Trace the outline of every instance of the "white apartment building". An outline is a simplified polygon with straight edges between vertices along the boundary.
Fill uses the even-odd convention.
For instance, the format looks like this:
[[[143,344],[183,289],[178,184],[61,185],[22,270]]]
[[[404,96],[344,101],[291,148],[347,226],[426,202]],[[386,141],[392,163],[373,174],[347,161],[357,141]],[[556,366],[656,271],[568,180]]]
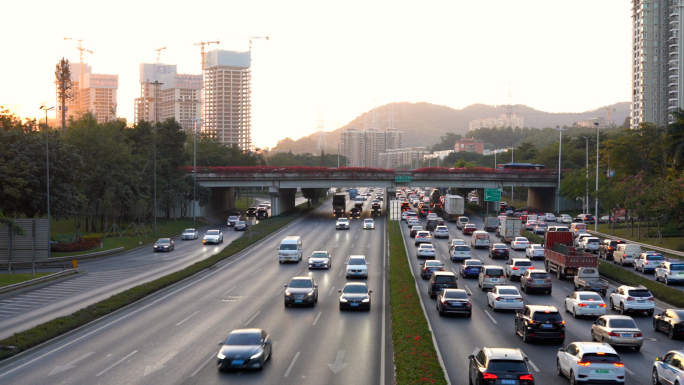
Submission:
[[[404,148],[389,150],[380,154],[380,168],[395,169],[405,165],[410,165],[412,168],[419,164],[425,157],[430,155],[429,151],[424,147],[413,147],[409,148]]]
[[[679,75],[682,70],[682,63],[679,58],[679,43],[682,38],[682,31],[680,27],[680,14],[684,5],[682,0],[632,0],[632,44],[633,48],[632,63],[632,95],[630,128],[638,128],[641,123],[648,122],[663,125],[671,121],[671,114],[677,107],[681,108],[682,104],[678,96],[681,81]]]
[[[215,137],[222,143],[236,146],[242,150],[248,150],[252,147],[251,136],[251,72],[250,68],[251,56],[250,52],[226,51],[217,49],[206,53],[203,73],[204,85],[202,100],[202,116],[203,124],[202,131]]]
[[[503,114],[496,118],[489,118],[477,119],[469,122],[469,131],[475,130],[480,128],[509,127],[515,128],[517,127],[521,128],[525,126],[523,126],[524,119],[513,114],[509,116]]]
[[[73,86],[73,97],[66,102],[66,116],[67,120],[74,119],[78,119],[81,114],[85,112],[92,112],[96,117],[98,123],[102,123],[116,119],[117,94],[118,86],[118,75],[96,74],[92,74],[92,67],[86,64],[76,63],[69,63],[69,67]],[[60,112],[56,110],[56,115],[59,121],[61,116]],[[61,106],[61,102],[58,97],[56,106]]]
[[[394,150],[401,147],[402,143],[402,132],[395,129],[389,129],[386,131],[381,131],[373,128],[365,130],[360,130],[354,127],[350,127],[341,133],[341,154],[347,157],[348,162],[347,167],[384,167],[380,156],[388,150]]]

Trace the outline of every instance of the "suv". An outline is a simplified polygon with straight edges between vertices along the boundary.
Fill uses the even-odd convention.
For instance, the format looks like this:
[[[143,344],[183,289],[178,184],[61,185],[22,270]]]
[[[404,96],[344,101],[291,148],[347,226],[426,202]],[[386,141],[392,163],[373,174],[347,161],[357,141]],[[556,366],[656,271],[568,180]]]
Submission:
[[[456,289],[458,288],[457,279],[455,273],[451,272],[440,271],[436,271],[431,274],[429,279],[428,288],[428,293],[431,298],[435,298],[440,291],[447,288]]]
[[[436,229],[437,225],[437,223],[435,219],[428,219],[426,222],[425,229],[429,231],[433,231]]]
[[[349,221],[347,218],[338,218],[336,222],[336,230],[339,229],[343,229],[350,230]]]
[[[549,276],[546,270],[540,269],[533,269],[531,270],[526,270],[520,277],[520,287],[521,291],[527,293],[532,290],[536,290],[545,291],[549,296],[552,292],[552,281]]]
[[[508,348],[489,348],[485,347],[481,349],[477,349],[477,354],[469,356],[469,366],[468,370],[469,384],[493,384],[494,382],[504,384],[509,383],[523,385],[534,385],[534,378],[527,365],[528,359],[520,349]]]
[[[558,350],[556,363],[558,375],[569,377],[572,383],[578,383],[580,380],[589,382],[596,381],[601,383],[624,384],[625,380],[625,369],[622,361],[614,348],[607,344],[596,342],[574,342],[566,347]]]
[[[346,268],[346,278],[355,277],[359,277],[368,278],[368,263],[364,255],[350,255],[347,262],[345,262]]]
[[[417,246],[421,243],[432,243],[432,238],[429,232],[430,231],[418,231],[416,234],[414,242],[416,247]]]
[[[642,252],[634,261],[634,271],[640,271],[645,274],[647,270],[648,271],[654,271],[665,259],[663,255],[657,252],[652,251]]]
[[[495,265],[485,265],[482,266],[478,275],[478,285],[483,291],[491,289],[495,286],[500,285],[506,285],[506,279],[504,274],[504,270],[502,267]]]
[[[659,281],[662,279],[665,284],[668,285],[675,282],[684,282],[684,262],[672,260],[671,261],[663,262],[654,271],[654,280]]]
[[[612,309],[619,310],[623,315],[631,311],[638,311],[647,313],[649,317],[653,315],[655,304],[655,299],[649,290],[643,286],[633,287],[635,286],[622,285],[610,294],[610,308]]]
[[[318,299],[318,286],[312,277],[308,276],[297,276],[292,278],[289,284],[285,284],[284,301],[284,306],[287,307],[291,305],[305,305],[313,307]]]
[[[532,262],[526,258],[512,258],[506,263],[505,268],[505,272],[507,277],[512,281],[516,279],[516,278],[520,280],[521,277],[528,269],[533,268]]]
[[[525,305],[522,310],[516,311],[515,324],[515,332],[522,337],[523,342],[527,343],[534,339],[551,339],[555,340],[559,343],[563,343],[565,339],[565,322],[555,306],[541,305]]]
[[[234,227],[237,222],[239,221],[239,218],[240,217],[232,215],[234,216],[229,216],[227,220],[227,227]]]
[[[653,383],[658,384],[665,383],[670,384],[677,383],[681,384],[684,383],[684,350],[672,350],[662,357],[657,357],[653,364],[652,375]]]
[[[599,258],[602,258],[606,260],[613,260],[613,254],[618,244],[624,243],[624,241],[616,240],[604,239],[599,246],[598,254]]]

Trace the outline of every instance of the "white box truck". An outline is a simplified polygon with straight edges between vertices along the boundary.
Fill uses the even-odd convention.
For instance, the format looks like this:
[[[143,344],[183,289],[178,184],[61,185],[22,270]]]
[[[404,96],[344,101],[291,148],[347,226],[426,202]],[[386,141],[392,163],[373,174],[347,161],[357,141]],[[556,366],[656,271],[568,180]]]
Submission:
[[[456,221],[458,217],[464,214],[464,210],[465,206],[463,197],[458,195],[446,195],[444,202],[444,213],[443,218],[448,221],[452,222]]]
[[[504,243],[509,243],[516,237],[521,237],[521,231],[522,223],[520,218],[508,217],[502,217],[500,221],[499,236]]]

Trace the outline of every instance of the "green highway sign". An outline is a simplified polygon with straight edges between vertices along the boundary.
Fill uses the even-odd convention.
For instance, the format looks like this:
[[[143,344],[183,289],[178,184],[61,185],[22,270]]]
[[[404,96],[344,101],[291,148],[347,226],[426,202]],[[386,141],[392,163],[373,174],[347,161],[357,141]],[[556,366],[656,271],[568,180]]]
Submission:
[[[501,201],[501,191],[498,189],[485,188],[484,191],[484,201],[492,201],[494,202]]]
[[[405,175],[401,175],[399,176],[395,176],[395,182],[411,182],[412,180],[412,176]]]

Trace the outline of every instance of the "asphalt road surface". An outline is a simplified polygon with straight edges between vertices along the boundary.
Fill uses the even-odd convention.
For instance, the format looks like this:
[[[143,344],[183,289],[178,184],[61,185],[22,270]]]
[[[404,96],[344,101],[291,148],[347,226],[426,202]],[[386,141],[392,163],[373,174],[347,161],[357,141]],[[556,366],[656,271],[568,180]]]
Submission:
[[[241,254],[213,268],[76,331],[0,364],[0,383],[43,384],[47,383],[160,384],[252,383],[257,384],[389,384],[394,382],[388,307],[385,218],[376,218],[376,230],[363,230],[359,219],[353,219],[350,231],[335,230],[329,202],[305,218],[294,223]],[[272,358],[261,372],[219,372],[215,366],[219,344],[232,329],[255,327],[266,329],[274,341]],[[344,276],[345,260],[349,254],[365,254],[370,263],[367,283],[373,292],[371,312],[339,312],[338,292],[348,280]],[[283,285],[296,275],[312,275],[319,285],[319,301],[314,308],[285,308],[283,304]],[[304,258],[300,263],[278,264],[276,248],[287,235],[301,235],[303,240]],[[316,250],[328,250],[333,256],[332,269],[308,271],[306,257]],[[204,248],[195,240],[171,254],[179,255]],[[370,217],[370,203],[364,209],[362,218]]]

